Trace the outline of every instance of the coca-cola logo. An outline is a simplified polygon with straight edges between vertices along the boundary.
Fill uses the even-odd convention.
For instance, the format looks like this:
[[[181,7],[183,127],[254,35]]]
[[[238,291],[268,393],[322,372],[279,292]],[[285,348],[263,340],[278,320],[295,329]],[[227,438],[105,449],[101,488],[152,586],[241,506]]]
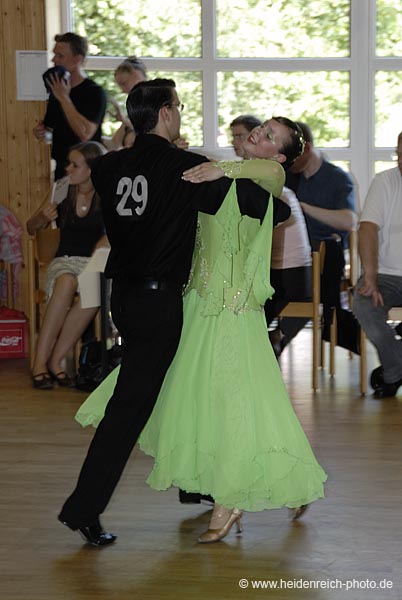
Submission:
[[[4,336],[0,338],[0,347],[4,347],[17,346],[20,344],[20,340],[22,340],[22,336],[13,335],[15,336]]]

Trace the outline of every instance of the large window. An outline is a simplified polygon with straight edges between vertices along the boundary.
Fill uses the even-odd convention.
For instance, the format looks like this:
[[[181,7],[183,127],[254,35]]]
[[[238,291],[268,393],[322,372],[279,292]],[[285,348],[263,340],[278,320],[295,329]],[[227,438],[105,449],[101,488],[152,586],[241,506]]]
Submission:
[[[350,168],[363,198],[374,173],[380,167],[392,166],[397,134],[402,128],[399,117],[402,91],[402,3],[397,0],[238,0],[142,0],[61,0],[64,30],[73,30],[88,37],[91,55],[87,64],[88,72],[123,104],[124,99],[114,82],[113,71],[126,56],[134,54],[142,58],[148,67],[149,77],[168,76],[176,80],[181,101],[185,104],[181,130],[192,146],[211,156],[232,157],[228,127],[233,118],[247,112],[262,118],[280,114],[309,123],[315,136],[316,145],[322,147],[329,158]],[[116,125],[111,115],[106,126],[110,133]]]
[[[217,32],[217,55],[222,58],[268,57],[272,58],[341,57],[350,56],[350,0],[322,0],[318,1],[292,0],[278,0],[267,2],[236,0],[216,0]]]
[[[217,73],[218,120],[220,131],[225,128],[237,114],[251,113],[262,119],[272,115],[290,116],[297,120],[302,120],[309,123],[314,131],[315,143],[320,146],[335,147],[348,147],[350,143],[350,88],[349,71],[317,71],[277,72],[264,71],[242,72],[222,71]]]

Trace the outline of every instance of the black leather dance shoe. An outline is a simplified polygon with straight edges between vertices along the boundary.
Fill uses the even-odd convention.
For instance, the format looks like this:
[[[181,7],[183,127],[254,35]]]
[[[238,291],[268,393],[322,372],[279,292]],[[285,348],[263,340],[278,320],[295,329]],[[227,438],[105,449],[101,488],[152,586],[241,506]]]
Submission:
[[[114,534],[105,532],[98,518],[91,525],[82,527],[77,529],[70,527],[70,525],[59,517],[58,516],[59,521],[64,525],[75,531],[77,530],[86,543],[96,547],[108,545],[114,543],[117,538]]]
[[[203,502],[211,504],[214,504],[214,499],[209,495],[205,495],[197,493],[190,493],[183,490],[179,488],[179,499],[180,503],[187,504],[199,504]]]

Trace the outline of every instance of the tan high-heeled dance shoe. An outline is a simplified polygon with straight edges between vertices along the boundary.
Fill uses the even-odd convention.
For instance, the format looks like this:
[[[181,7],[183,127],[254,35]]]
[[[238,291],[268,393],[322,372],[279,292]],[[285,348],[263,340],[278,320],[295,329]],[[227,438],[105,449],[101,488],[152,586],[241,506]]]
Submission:
[[[230,514],[226,522],[221,528],[217,529],[209,529],[198,537],[198,543],[214,543],[219,541],[226,537],[230,531],[233,525],[236,523],[237,531],[238,534],[242,532],[242,526],[241,521],[242,511],[238,509],[233,509]]]

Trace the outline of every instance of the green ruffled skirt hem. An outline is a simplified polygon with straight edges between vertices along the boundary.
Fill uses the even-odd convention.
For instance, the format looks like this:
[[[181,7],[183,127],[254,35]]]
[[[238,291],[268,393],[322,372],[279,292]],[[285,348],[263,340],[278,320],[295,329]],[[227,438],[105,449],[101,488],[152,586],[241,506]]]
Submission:
[[[194,289],[185,298],[185,323],[177,355],[167,374],[154,410],[140,437],[140,445],[143,451],[154,457],[155,462],[147,482],[153,489],[164,490],[173,485],[190,492],[198,492],[212,495],[221,505],[252,511],[283,507],[293,508],[324,497],[323,483],[327,480],[326,474],[317,462],[288,397],[277,362],[268,339],[263,311],[245,310],[237,315],[226,309],[217,316],[203,317],[200,313],[200,298]]]
[[[289,400],[275,356],[269,343],[263,312],[246,310],[238,315],[226,309],[217,316],[204,317],[200,313],[200,298],[195,290],[185,297],[185,314],[183,330],[178,351],[166,377],[152,414],[139,439],[140,448],[155,459],[152,471],[146,481],[155,490],[165,490],[174,485],[188,491],[211,495],[218,503],[230,508],[234,507],[248,511],[258,511],[283,507],[294,508],[324,497],[323,485],[327,477],[314,455]],[[118,373],[117,368],[89,397],[79,410],[75,418],[83,425],[97,425],[102,418],[107,401],[112,394]]]
[[[147,482],[153,489],[163,491],[175,486],[188,492],[210,494],[218,503],[230,508],[237,508],[252,512],[285,507],[296,508],[324,497],[323,484],[327,477],[318,464],[306,464],[296,457],[290,456],[283,450],[273,450],[266,455],[261,455],[246,464],[232,465],[233,471],[231,479],[210,454],[196,453],[197,464],[204,466],[202,472],[194,475],[191,465],[183,464],[183,457],[194,457],[194,444],[186,446],[182,445],[173,450],[168,457],[158,459]],[[140,447],[144,452],[153,456],[152,449],[141,443]]]

